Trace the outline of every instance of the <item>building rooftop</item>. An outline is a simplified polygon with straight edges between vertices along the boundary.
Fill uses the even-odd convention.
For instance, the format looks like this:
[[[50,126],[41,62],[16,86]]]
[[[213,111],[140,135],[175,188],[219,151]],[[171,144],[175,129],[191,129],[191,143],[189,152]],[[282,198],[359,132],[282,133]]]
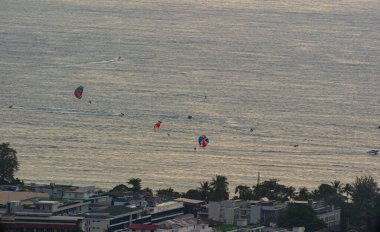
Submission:
[[[166,229],[170,229],[186,227],[193,226],[204,222],[200,220],[196,218],[195,219],[193,214],[186,214],[161,222],[160,222],[156,224],[160,226],[160,228]]]
[[[39,201],[34,204],[57,204],[60,202],[56,201]]]
[[[159,228],[159,225],[155,225],[153,224],[149,225],[143,224],[131,224],[130,226],[129,224],[129,229],[144,230],[155,230]]]
[[[95,191],[95,186],[89,186],[85,187],[78,187],[74,189],[70,189],[69,191],[64,191],[67,193],[86,193]]]
[[[76,221],[84,218],[83,217],[67,216],[52,216],[51,214],[47,213],[36,213],[29,212],[25,213],[19,213],[7,215],[3,215],[0,219],[3,221],[17,221],[21,220],[38,221]]]
[[[90,216],[108,217],[111,216],[115,216],[128,213],[141,211],[141,209],[137,208],[129,208],[122,205],[118,205],[120,206],[111,206],[105,209],[97,210],[89,212],[85,215],[92,217]]]
[[[46,193],[28,192],[14,192],[4,191],[0,191],[0,204],[5,204],[9,201],[22,201],[26,199],[35,198],[48,198],[50,194]]]
[[[174,201],[186,203],[193,204],[200,204],[204,203],[204,201],[191,199],[185,198],[176,198],[178,199],[174,199]]]

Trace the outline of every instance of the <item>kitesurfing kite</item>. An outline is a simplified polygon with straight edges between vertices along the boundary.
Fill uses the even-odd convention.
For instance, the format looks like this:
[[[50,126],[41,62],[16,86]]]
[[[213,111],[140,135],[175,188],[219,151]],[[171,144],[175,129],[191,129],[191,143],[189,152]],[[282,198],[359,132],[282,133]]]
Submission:
[[[154,130],[155,132],[159,132],[161,124],[161,121],[158,121],[154,126]]]
[[[205,148],[209,142],[209,140],[205,134],[204,134],[202,135],[198,138],[199,147],[200,146],[201,148]]]
[[[84,87],[83,86],[79,86],[74,92],[75,97],[79,99],[83,98],[82,97]]]

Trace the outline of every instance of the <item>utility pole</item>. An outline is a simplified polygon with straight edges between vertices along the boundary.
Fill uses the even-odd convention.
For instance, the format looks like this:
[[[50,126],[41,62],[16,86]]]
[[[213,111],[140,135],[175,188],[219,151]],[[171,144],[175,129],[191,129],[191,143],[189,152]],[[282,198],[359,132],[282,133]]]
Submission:
[[[258,172],[257,181],[257,187],[260,183],[260,172]]]

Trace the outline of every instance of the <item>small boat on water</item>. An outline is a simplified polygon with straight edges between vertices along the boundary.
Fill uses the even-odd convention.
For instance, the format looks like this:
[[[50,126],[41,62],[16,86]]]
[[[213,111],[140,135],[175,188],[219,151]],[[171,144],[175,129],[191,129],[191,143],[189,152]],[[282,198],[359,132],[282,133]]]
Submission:
[[[371,150],[367,152],[367,154],[372,155],[377,155],[379,151],[380,150]]]

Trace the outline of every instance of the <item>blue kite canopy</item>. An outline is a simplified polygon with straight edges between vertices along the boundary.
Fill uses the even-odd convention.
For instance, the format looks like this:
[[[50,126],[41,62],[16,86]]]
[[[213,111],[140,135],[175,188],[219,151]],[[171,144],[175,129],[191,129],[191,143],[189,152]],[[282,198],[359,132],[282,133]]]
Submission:
[[[75,97],[79,99],[83,98],[82,97],[83,92],[84,88],[83,86],[79,86],[79,88],[78,86],[74,92]]]

